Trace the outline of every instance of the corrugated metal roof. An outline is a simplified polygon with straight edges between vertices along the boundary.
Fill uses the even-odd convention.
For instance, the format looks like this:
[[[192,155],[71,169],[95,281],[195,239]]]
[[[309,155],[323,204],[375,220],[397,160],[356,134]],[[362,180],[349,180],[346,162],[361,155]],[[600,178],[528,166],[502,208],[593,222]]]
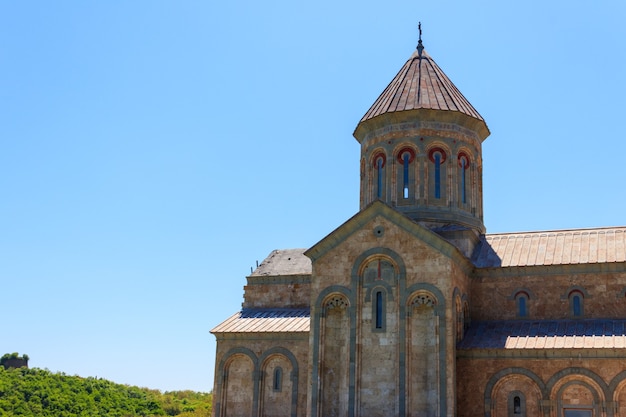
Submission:
[[[598,319],[590,320],[556,320],[534,321],[509,321],[475,322],[469,329],[463,340],[459,345],[458,349],[567,349],[626,348],[626,320]]]
[[[272,251],[268,256],[255,270],[249,277],[270,276],[293,275],[304,275],[312,273],[311,260],[303,254],[307,249],[283,249]]]
[[[581,264],[626,262],[626,227],[613,227],[608,228],[564,230],[486,235],[476,250],[473,259],[474,264],[478,267],[501,267]]]
[[[425,51],[422,52],[421,59],[417,50],[416,50],[387,87],[362,118],[361,122],[368,120],[385,113],[397,112],[416,109],[429,109],[461,112],[478,120],[485,121],[482,117]]]
[[[238,312],[211,330],[211,333],[265,333],[288,332],[308,332],[310,325],[310,309],[244,309]]]

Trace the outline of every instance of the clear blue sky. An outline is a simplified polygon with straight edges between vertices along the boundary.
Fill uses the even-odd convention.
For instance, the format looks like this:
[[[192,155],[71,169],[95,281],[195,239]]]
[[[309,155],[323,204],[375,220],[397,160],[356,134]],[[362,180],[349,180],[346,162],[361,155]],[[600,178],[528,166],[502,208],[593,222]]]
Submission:
[[[625,225],[624,161],[626,153],[624,118],[626,90],[626,3],[622,1],[432,1],[162,1],[0,1],[0,317],[0,352],[29,353],[32,366],[164,390],[212,390],[216,340],[208,331],[240,308],[246,274],[274,248],[310,247],[358,211],[358,144],[351,136],[357,122],[412,53],[417,43],[417,22],[422,20],[424,45],[431,56],[486,119],[492,133],[484,144],[485,222],[489,232],[518,231]]]

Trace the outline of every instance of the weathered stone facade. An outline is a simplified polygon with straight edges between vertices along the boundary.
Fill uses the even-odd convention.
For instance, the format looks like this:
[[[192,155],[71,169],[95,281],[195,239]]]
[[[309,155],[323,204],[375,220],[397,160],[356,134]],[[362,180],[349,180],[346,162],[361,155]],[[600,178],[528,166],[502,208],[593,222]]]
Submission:
[[[517,417],[528,416],[559,417],[626,416],[626,228],[614,228],[487,235],[483,223],[482,188],[482,141],[490,134],[485,122],[424,50],[420,42],[416,51],[362,119],[353,133],[361,145],[361,210],[310,249],[275,250],[246,280],[243,309],[212,330],[217,339],[214,416],[367,417],[409,416]]]

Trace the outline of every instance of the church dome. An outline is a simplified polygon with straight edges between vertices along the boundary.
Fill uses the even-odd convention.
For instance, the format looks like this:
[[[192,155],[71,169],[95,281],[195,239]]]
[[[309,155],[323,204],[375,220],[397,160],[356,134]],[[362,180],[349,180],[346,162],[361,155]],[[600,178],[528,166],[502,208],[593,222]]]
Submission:
[[[362,118],[353,134],[361,145],[360,182],[360,206],[363,210],[375,200],[380,200],[430,229],[446,234],[459,234],[456,229],[473,230],[473,239],[485,231],[482,216],[482,143],[490,133],[484,119],[423,48],[421,37],[416,50]]]
[[[358,141],[362,141],[366,133],[389,124],[417,119],[428,119],[435,118],[442,121],[442,112],[449,113],[444,119],[462,124],[475,130],[483,141],[489,134],[489,130],[483,118],[452,82],[423,48],[420,41],[417,49],[412,55],[359,122],[354,134]],[[435,116],[432,111],[437,112]]]

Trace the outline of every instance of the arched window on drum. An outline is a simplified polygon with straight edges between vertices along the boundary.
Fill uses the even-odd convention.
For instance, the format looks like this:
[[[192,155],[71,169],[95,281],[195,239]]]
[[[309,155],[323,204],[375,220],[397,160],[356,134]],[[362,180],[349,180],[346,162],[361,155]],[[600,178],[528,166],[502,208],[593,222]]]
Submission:
[[[409,147],[404,147],[397,153],[398,169],[398,180],[397,182],[399,190],[399,201],[406,200],[414,198],[415,188],[414,186],[415,182],[413,164],[415,157],[415,151]]]
[[[467,204],[469,200],[470,188],[470,158],[466,152],[460,152],[458,155],[458,166],[459,196],[459,200],[463,205]]]
[[[385,154],[381,150],[374,155],[373,160],[373,177],[374,199],[384,199],[385,191],[385,172],[386,158]]]
[[[437,200],[443,198],[445,187],[445,169],[446,153],[441,147],[436,147],[429,150],[428,156],[431,164],[429,184],[431,189],[430,196]]]

